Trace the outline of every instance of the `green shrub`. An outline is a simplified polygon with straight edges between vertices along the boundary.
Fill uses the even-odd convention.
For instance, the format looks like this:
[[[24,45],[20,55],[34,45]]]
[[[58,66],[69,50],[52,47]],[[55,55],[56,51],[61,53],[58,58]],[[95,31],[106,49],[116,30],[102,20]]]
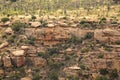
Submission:
[[[87,23],[87,21],[83,20],[82,21],[81,19],[80,24],[84,25],[83,24]]]
[[[26,74],[26,72],[24,67],[21,67],[17,69],[21,72],[19,73],[23,73],[20,75],[25,76]]]
[[[101,75],[105,75],[109,73],[108,72],[106,68],[103,68],[99,70],[99,71]]]
[[[46,59],[49,58],[49,54],[42,52],[38,52],[38,54],[37,52],[38,56]]]
[[[44,56],[42,55],[46,53],[41,52],[37,52],[38,56],[40,57]]]
[[[72,36],[71,41],[73,43],[78,42],[79,41],[78,37],[74,36]]]
[[[58,69],[63,65],[61,63],[57,62],[51,62],[53,61],[49,62],[50,68],[54,69]]]
[[[109,51],[109,52],[113,50],[109,47],[108,47],[103,48],[107,51]]]
[[[16,37],[14,34],[13,36],[11,36],[8,40],[9,43],[14,43],[14,41]]]
[[[81,48],[81,53],[85,53],[89,52],[89,49],[87,48],[83,48],[82,50]]]
[[[108,20],[104,17],[100,19],[103,21],[105,21]]]
[[[0,80],[4,80],[4,76],[0,76]]]
[[[32,15],[31,18],[33,20],[37,19],[36,18],[36,16]]]
[[[9,80],[16,80],[20,78],[20,74],[16,72],[14,73],[13,73],[9,76]]]
[[[48,25],[47,21],[41,20],[40,21],[41,25],[42,23],[42,27],[47,27],[47,23]]]
[[[6,34],[3,34],[2,37],[4,39],[8,38],[7,37]]]
[[[18,0],[9,0],[12,2],[16,2]]]
[[[35,67],[31,70],[35,72],[33,73],[39,73],[40,71],[40,67]]]
[[[9,21],[9,18],[5,17],[7,18],[2,18],[1,21],[5,23],[5,22]]]
[[[52,55],[57,54],[59,53],[59,49],[57,48],[48,48],[47,51],[48,54],[52,56]]]
[[[80,61],[79,66],[80,68],[84,70],[86,69],[86,66],[82,63]]]
[[[40,77],[39,73],[36,73],[33,75],[33,79],[31,80],[40,80],[41,77]]]
[[[104,55],[100,53],[98,56],[98,58],[103,58],[104,56]]]
[[[10,17],[12,15],[8,14],[7,13],[7,17]]]
[[[46,22],[45,22],[41,24],[43,25],[41,26],[46,27],[48,23]]]
[[[100,18],[99,23],[106,23],[106,19],[107,20],[104,16],[103,18]]]
[[[27,66],[33,66],[34,63],[33,62],[29,57],[26,57],[26,61],[25,61]]]
[[[112,79],[117,79],[119,76],[117,70],[118,69],[114,69],[112,70],[111,70],[109,74],[111,80]]]
[[[49,79],[52,80],[59,80],[58,77],[58,72],[54,70],[52,70],[49,75]]]
[[[81,20],[80,23],[81,24],[83,28],[89,27],[89,22],[85,20]]]
[[[67,17],[65,16],[61,19],[65,19],[66,21]]]
[[[110,47],[108,45],[104,43],[100,43],[100,47],[105,47],[103,48],[108,47]],[[99,43],[99,42],[98,41],[98,43]]]
[[[24,23],[22,23],[18,21],[19,22],[14,22],[11,27],[13,30],[17,32],[21,30],[21,28],[28,26]]]
[[[72,75],[67,77],[68,79],[69,80],[79,80],[79,77],[78,76],[74,76]]]
[[[70,60],[71,57],[69,55],[65,55],[65,60],[67,60],[65,61]]]
[[[31,36],[32,37],[28,37],[28,40],[25,42],[28,44],[34,45],[35,43],[36,38]]]
[[[118,45],[120,45],[120,41],[118,41],[114,42]]]
[[[86,68],[84,64],[81,64],[80,67],[81,69],[85,70]]]
[[[84,39],[89,39],[93,38],[93,33],[87,33],[84,37]]]
[[[86,28],[90,25],[87,23],[86,23],[82,24],[83,29],[84,28]]]
[[[70,39],[67,40],[67,43],[72,43],[76,44],[81,43],[83,39],[81,38],[79,38],[73,35]]]
[[[110,80],[105,76],[97,76],[95,80]]]

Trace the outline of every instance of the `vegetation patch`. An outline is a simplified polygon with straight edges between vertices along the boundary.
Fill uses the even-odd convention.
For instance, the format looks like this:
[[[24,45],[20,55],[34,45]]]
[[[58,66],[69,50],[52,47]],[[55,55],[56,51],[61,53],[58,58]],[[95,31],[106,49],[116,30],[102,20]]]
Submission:
[[[10,20],[9,18],[5,17],[6,18],[2,18],[1,21],[4,23]]]
[[[105,75],[109,73],[108,72],[106,68],[103,68],[99,70],[99,71],[101,75]]]
[[[21,31],[21,29],[26,27],[28,26],[24,23],[22,23],[18,21],[17,21],[13,23],[11,27],[15,32],[17,32]]]
[[[83,48],[82,50],[81,48],[81,53],[88,53],[89,51],[89,49],[87,48]]]

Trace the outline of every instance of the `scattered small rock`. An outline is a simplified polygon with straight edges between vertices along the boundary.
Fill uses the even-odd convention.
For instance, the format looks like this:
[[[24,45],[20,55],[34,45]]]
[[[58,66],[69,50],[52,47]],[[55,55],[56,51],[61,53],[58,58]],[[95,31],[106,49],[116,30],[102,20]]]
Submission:
[[[29,46],[21,46],[21,49],[24,50],[28,50],[29,48]]]
[[[81,68],[75,65],[76,66],[68,67],[68,69],[75,70],[80,70]]]
[[[33,80],[29,77],[23,77],[25,78],[21,78],[20,80]]]
[[[55,27],[55,25],[53,24],[47,24],[47,26],[51,28]]]

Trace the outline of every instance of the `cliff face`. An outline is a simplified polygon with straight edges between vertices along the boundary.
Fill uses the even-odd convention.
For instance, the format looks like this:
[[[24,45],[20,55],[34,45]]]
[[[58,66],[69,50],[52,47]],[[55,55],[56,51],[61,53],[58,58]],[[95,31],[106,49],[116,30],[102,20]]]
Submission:
[[[90,80],[95,80],[96,77],[101,76],[107,77],[110,79],[114,80],[118,79],[119,74],[120,70],[120,52],[119,54],[120,48],[120,32],[118,29],[112,28],[108,28],[104,27],[104,29],[97,29],[100,27],[94,27],[94,29],[91,29],[90,22],[86,24],[89,24],[89,28],[84,27],[86,28],[80,27],[82,26],[77,23],[73,23],[68,25],[69,24],[61,22],[55,23],[49,23],[48,22],[47,27],[43,27],[43,25],[42,24],[38,24],[38,22],[27,22],[27,27],[22,27],[22,29],[20,25],[23,23],[16,24],[11,22],[12,23],[6,24],[2,24],[0,28],[0,53],[0,75],[3,80],[40,80],[38,79],[47,80],[59,80],[64,80],[68,79],[77,80],[81,79]],[[17,28],[15,27],[20,27],[21,28]]]

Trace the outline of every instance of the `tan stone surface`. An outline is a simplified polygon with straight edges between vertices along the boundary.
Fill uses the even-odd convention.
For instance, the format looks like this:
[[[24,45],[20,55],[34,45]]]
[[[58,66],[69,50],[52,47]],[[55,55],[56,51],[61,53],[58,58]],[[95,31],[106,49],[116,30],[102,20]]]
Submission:
[[[25,52],[24,50],[16,50],[11,53],[15,56],[24,56]]]
[[[36,57],[32,58],[34,59],[33,62],[34,60],[34,65],[40,67],[42,67],[46,65],[46,60],[42,58]]]
[[[32,80],[32,79],[28,77],[24,77],[24,78],[19,79],[21,80]]]
[[[3,59],[4,67],[12,67],[12,65],[11,60],[9,56],[4,56]]]
[[[0,49],[1,49],[9,45],[9,43],[7,42],[5,42],[0,45]]]

